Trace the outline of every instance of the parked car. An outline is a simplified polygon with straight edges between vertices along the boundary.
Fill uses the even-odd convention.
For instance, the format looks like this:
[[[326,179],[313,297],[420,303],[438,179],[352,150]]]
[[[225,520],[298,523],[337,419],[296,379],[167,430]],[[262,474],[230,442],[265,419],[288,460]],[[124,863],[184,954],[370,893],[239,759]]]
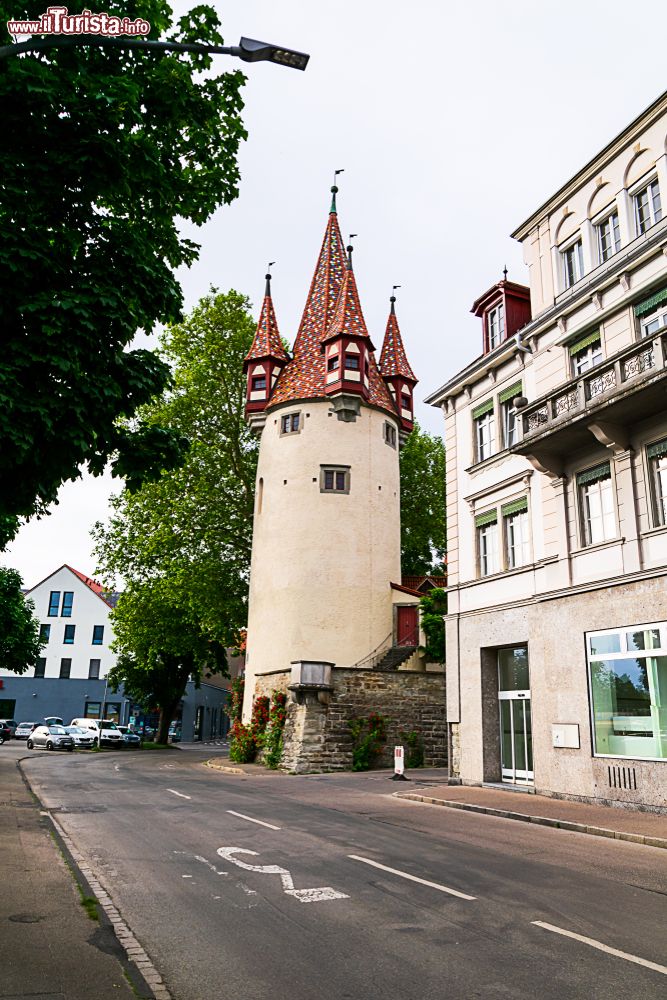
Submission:
[[[53,725],[57,725],[64,726],[64,720],[59,717],[45,717],[43,720],[43,724],[48,726]]]
[[[34,722],[20,722],[18,725],[14,733],[14,738],[18,740],[27,740],[34,729],[40,723]]]
[[[173,743],[181,742],[182,734],[181,727],[180,723],[171,723],[169,730],[169,741]]]
[[[11,740],[12,736],[12,732],[11,728],[4,720],[0,720],[0,745],[7,741]]]
[[[44,747],[49,750],[63,749],[72,752],[74,749],[74,741],[72,736],[62,726],[54,725],[49,726],[45,725],[38,725],[31,734],[27,742],[27,746],[30,750],[41,747]]]
[[[117,728],[123,737],[123,745],[127,748],[140,748],[142,742],[140,736],[127,726],[118,726]]]
[[[0,719],[0,724],[5,723],[11,730],[13,736],[18,724],[17,724],[16,720],[12,719]]]
[[[108,720],[102,720],[86,718],[72,719],[70,725],[80,727],[91,731],[93,735],[93,744],[95,747],[104,745],[111,746],[122,747],[123,743],[123,738],[115,722]]]
[[[95,745],[94,740],[95,738],[91,730],[76,726],[64,726],[66,732],[71,735],[74,741],[75,747],[90,749]]]

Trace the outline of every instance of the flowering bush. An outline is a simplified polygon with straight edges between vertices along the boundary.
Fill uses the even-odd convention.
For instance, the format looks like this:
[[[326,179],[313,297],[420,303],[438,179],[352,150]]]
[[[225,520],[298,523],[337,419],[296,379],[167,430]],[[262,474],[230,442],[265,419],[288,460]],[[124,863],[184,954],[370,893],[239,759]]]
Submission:
[[[251,728],[244,725],[240,720],[234,722],[230,731],[230,744],[229,757],[231,761],[241,763],[248,763],[254,760],[256,752],[256,748],[252,733]]]
[[[272,696],[268,728],[264,737],[264,764],[270,768],[277,768],[282,755],[283,743],[283,733],[286,717],[286,711],[287,695],[282,692],[274,691]]]
[[[352,771],[369,770],[375,757],[381,753],[387,738],[386,729],[387,719],[378,713],[372,713],[366,718],[355,718],[350,720],[348,724],[351,730],[354,742]]]

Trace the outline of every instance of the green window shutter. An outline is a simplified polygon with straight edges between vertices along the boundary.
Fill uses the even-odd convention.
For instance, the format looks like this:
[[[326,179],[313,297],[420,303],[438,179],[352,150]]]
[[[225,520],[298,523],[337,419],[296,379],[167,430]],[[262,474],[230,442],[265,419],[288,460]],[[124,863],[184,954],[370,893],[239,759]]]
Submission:
[[[647,449],[647,456],[650,458],[658,458],[667,454],[667,439],[651,444]]]
[[[570,344],[568,347],[570,355],[573,356],[580,353],[593,344],[600,341],[600,336],[599,329]]]
[[[493,411],[494,407],[494,403],[493,399],[490,399],[473,409],[472,414],[472,418],[475,420]]]
[[[490,524],[496,523],[498,518],[497,514],[497,510],[494,510],[481,514],[475,517],[475,528],[483,527]]]
[[[586,485],[593,482],[610,477],[610,463],[606,462],[577,474],[576,480],[578,486]]]
[[[510,502],[502,506],[501,511],[503,517],[512,516],[510,515],[526,512],[528,508],[528,504],[527,497],[524,497]]]
[[[522,382],[520,381],[500,392],[498,399],[501,404],[511,400],[512,400],[518,396],[522,395]]]
[[[642,316],[650,312],[667,301],[667,286],[665,288],[655,293],[650,297],[637,304],[634,308],[635,316]]]

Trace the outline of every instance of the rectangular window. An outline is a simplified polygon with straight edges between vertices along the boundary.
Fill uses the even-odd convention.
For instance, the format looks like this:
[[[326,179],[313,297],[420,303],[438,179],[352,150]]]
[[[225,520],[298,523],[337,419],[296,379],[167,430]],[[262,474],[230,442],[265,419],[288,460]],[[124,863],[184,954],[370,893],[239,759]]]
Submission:
[[[40,641],[48,642],[50,638],[50,634],[51,624],[41,624],[40,627],[40,636],[39,634]]]
[[[73,602],[74,592],[63,592],[61,612],[61,617],[72,617]]]
[[[497,523],[497,511],[491,511],[476,518],[476,524],[479,564],[480,576],[484,577],[500,571]]]
[[[101,659],[90,659],[89,664],[89,668],[88,679],[94,680],[98,680],[100,676]]]
[[[360,366],[360,360],[358,355],[346,353],[344,359],[344,365],[345,369],[350,370],[359,370]]]
[[[487,313],[488,350],[492,350],[500,344],[503,338],[504,332],[504,305],[501,303]]]
[[[667,524],[667,439],[651,444],[647,449],[647,455],[650,471],[653,505],[654,524],[658,526]]]
[[[495,451],[495,421],[493,400],[489,400],[472,411],[474,425],[476,461],[480,462],[490,457]]]
[[[503,440],[505,448],[509,448],[518,442],[518,423],[515,409],[512,400],[502,404],[501,408],[503,432]]]
[[[104,637],[104,625],[96,625],[93,627],[92,644],[95,645],[102,645]]]
[[[349,493],[350,489],[350,475],[349,468],[345,467],[321,467],[320,486],[321,492],[340,493]]]
[[[584,273],[582,240],[579,240],[561,252],[563,264],[563,272],[564,288],[566,289],[572,286],[582,278]]]
[[[662,216],[660,191],[658,181],[654,179],[633,196],[634,206],[636,231],[638,236],[644,234],[648,229],[661,220]]]
[[[338,370],[339,366],[339,357],[340,356],[336,355],[329,358],[327,364],[327,368],[329,372]]]
[[[390,422],[385,422],[383,426],[384,426],[384,439],[387,444],[394,448],[396,447],[396,439],[397,441],[396,429],[394,425],[389,423]]]
[[[402,408],[405,410],[411,410],[411,397],[406,393],[402,393],[401,398]]]
[[[61,595],[59,591],[52,591],[50,593],[48,615],[50,617],[58,616],[60,604],[60,597]]]
[[[569,346],[569,351],[571,358],[573,375],[577,376],[582,374],[599,364],[603,359],[601,341],[599,333],[595,333],[587,336]]]
[[[663,760],[667,758],[667,622],[628,626],[603,633],[587,633],[587,650],[595,755]]]
[[[120,717],[121,703],[105,703],[105,713],[104,718],[120,725]]]
[[[66,644],[73,644],[75,637],[75,625],[66,625],[64,629],[64,637],[63,642]]]
[[[101,711],[101,702],[91,701],[87,701],[85,704],[84,717],[91,719],[98,719],[102,718]]]
[[[60,674],[59,672],[60,679],[70,679],[71,665],[72,661],[71,658],[62,658],[60,662]]]
[[[661,309],[653,312],[652,311],[651,315],[641,321],[640,326],[640,334],[642,338],[656,335],[662,331],[667,329],[667,305]]]
[[[37,661],[34,672],[34,678],[44,678],[45,674],[46,660],[45,658],[39,658]]]
[[[581,516],[582,540],[585,546],[597,544],[616,537],[616,526],[614,510],[614,501],[610,467],[608,462],[576,475]]]
[[[512,569],[527,565],[530,561],[529,521],[527,507],[527,500],[523,499],[503,508],[503,514],[507,568]]]
[[[598,246],[599,262],[603,263],[610,259],[620,248],[620,233],[618,212],[614,212],[606,219],[596,226],[598,241]]]
[[[253,376],[251,382],[252,391],[259,391],[266,390],[266,375],[261,375],[259,376]]]
[[[299,431],[300,423],[300,413],[296,413],[288,414],[281,417],[281,434],[295,433]]]

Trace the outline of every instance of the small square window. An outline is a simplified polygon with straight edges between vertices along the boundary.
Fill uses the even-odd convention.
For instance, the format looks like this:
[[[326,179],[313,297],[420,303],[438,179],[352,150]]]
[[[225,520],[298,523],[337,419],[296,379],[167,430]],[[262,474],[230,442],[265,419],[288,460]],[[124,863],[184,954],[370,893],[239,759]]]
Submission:
[[[340,356],[336,355],[329,358],[327,364],[327,368],[329,372],[338,370],[339,366],[339,357]]]
[[[252,391],[265,391],[267,383],[265,374],[260,376],[253,376],[251,381]]]
[[[71,665],[72,661],[71,658],[62,658],[60,662],[60,674],[59,672],[60,679],[69,679],[71,671]]]
[[[93,680],[98,680],[100,676],[101,659],[90,659],[89,664],[89,670],[88,679]]]
[[[289,434],[298,432],[300,428],[300,412],[283,415],[281,418],[281,434]]]
[[[39,658],[37,661],[34,672],[34,678],[44,678],[45,674],[46,658]]]
[[[342,493],[348,494],[350,490],[350,475],[349,468],[345,467],[335,467],[321,467],[320,488],[321,492]]]
[[[102,645],[104,637],[104,625],[95,625],[93,628],[92,644],[97,645]]]
[[[384,439],[387,444],[395,448],[397,439],[395,426],[388,422],[384,422]]]
[[[57,591],[50,592],[48,615],[50,617],[58,616],[59,612],[61,592]]]
[[[74,592],[63,592],[61,612],[61,617],[72,617],[73,602]]]
[[[85,704],[84,717],[88,719],[102,719],[102,707],[101,702],[91,701],[87,701]]]
[[[41,624],[40,627],[40,636],[39,634],[40,641],[48,642],[50,638],[50,634],[51,624]]]
[[[358,371],[360,367],[360,360],[358,355],[345,353],[345,357],[344,362],[345,369]]]
[[[63,642],[66,644],[73,644],[75,637],[75,630],[76,626],[72,624],[65,626],[64,633],[64,637]]]

